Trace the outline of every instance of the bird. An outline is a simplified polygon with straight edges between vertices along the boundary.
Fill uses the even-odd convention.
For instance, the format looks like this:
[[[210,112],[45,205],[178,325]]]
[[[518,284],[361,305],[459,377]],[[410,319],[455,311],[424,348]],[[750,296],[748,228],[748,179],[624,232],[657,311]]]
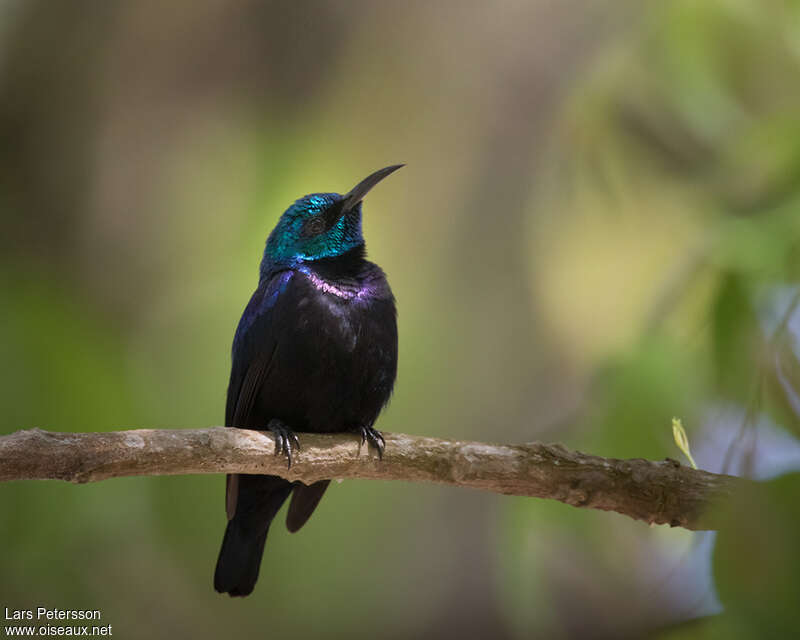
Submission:
[[[225,426],[270,431],[275,437],[275,455],[284,454],[289,468],[301,448],[297,432],[325,433],[354,432],[382,458],[386,440],[373,426],[391,396],[397,374],[398,338],[395,299],[382,268],[367,260],[362,227],[362,200],[375,185],[404,165],[398,164],[375,171],[346,193],[313,193],[296,200],[282,215],[268,237],[259,270],[259,282],[242,315],[234,336],[225,414]],[[226,479],[226,512],[228,520],[214,575],[215,591],[233,596],[248,596],[256,585],[270,523],[291,493],[286,519],[287,530],[295,533],[308,521],[331,481],[327,479],[307,485],[272,475],[229,474]]]

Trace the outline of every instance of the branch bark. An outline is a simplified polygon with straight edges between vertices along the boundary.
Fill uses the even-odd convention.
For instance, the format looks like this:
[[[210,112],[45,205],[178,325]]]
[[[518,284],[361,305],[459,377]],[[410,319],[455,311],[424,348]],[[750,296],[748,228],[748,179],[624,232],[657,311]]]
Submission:
[[[352,434],[300,434],[301,447],[289,471],[284,457],[274,455],[274,439],[269,432],[214,427],[203,429],[144,429],[97,433],[62,433],[31,429],[0,437],[0,481],[35,479],[56,479],[82,483],[123,476],[228,473],[270,474],[309,484],[325,478],[352,478],[433,482],[505,494],[558,500],[573,506],[613,511],[652,524],[667,524],[695,530],[715,529],[712,506],[730,496],[748,480],[691,469],[673,460],[615,459],[584,454],[555,444],[500,445],[385,433],[386,449],[382,460]]]

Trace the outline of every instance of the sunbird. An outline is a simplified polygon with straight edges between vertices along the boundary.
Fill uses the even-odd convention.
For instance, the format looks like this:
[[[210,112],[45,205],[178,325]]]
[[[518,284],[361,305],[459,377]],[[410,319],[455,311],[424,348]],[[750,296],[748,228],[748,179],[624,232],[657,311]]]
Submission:
[[[384,438],[373,426],[392,393],[397,371],[398,341],[395,300],[383,270],[367,259],[362,227],[362,200],[376,184],[404,165],[393,165],[372,173],[344,195],[320,192],[300,198],[283,213],[265,244],[258,285],[242,315],[233,340],[231,369],[224,422],[229,427],[268,430],[275,435],[275,453],[285,455],[289,466],[301,445],[295,432],[329,433],[356,432],[382,456],[385,446]],[[308,485],[269,475],[229,474],[226,479],[226,511],[228,520],[213,581],[216,591],[234,596],[250,595],[256,584],[269,526],[286,499],[292,495],[285,522],[289,532],[297,532],[313,513],[331,480],[324,480]]]

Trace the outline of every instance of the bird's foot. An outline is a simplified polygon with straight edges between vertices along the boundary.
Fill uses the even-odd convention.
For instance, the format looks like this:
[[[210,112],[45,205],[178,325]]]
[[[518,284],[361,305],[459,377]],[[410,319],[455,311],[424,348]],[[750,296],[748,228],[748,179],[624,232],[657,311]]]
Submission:
[[[367,442],[375,447],[378,453],[379,459],[382,459],[383,452],[385,448],[385,441],[381,433],[371,426],[362,426],[358,429],[361,436],[361,442],[362,446]]]
[[[275,436],[275,456],[280,455],[282,453],[287,457],[287,469],[291,469],[293,449],[298,452],[300,449],[300,443],[295,433],[281,421],[277,419],[274,419],[269,422],[267,429]]]

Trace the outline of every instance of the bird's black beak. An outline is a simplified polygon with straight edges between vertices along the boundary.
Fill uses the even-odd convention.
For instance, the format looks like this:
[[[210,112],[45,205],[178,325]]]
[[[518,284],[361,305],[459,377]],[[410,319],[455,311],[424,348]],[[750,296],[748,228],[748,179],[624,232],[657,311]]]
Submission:
[[[349,211],[357,205],[373,187],[393,172],[404,166],[404,164],[396,164],[376,171],[364,179],[359,183],[348,193],[342,198],[342,213]]]

